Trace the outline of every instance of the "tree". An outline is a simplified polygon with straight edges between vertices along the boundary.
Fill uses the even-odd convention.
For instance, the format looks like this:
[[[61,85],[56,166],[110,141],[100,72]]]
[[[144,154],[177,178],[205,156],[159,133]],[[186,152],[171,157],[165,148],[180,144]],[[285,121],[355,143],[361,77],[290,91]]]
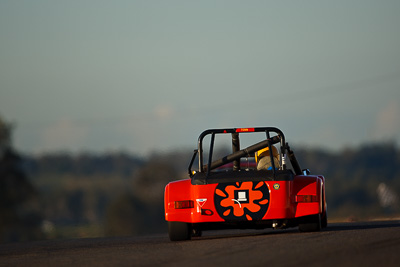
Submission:
[[[164,196],[164,190],[167,183],[180,178],[176,165],[181,164],[179,153],[160,156],[153,155],[146,164],[140,168],[133,180],[133,187],[131,192],[126,192],[110,204],[107,210],[105,229],[105,235],[140,235],[154,233],[161,233],[166,231],[166,224],[164,216],[164,208],[163,204]]]
[[[105,224],[105,236],[125,236],[145,234],[150,232],[151,226],[150,227],[151,222],[149,210],[146,204],[141,201],[133,195],[126,192],[117,199],[108,207],[107,212]]]
[[[11,142],[12,125],[4,122],[0,116],[0,242],[7,242],[29,240],[43,238],[40,226],[41,222],[41,217],[35,206],[35,200],[37,200],[37,192],[33,186],[28,180],[21,167],[21,158],[12,147]]]

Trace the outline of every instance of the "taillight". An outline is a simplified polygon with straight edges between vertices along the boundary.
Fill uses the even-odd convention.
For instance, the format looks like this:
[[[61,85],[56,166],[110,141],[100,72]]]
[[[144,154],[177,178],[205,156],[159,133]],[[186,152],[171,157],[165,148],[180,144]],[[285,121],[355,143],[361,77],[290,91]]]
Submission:
[[[302,203],[318,202],[317,196],[315,195],[296,195],[295,198],[295,202]]]
[[[193,208],[194,206],[194,201],[190,200],[186,200],[182,201],[175,201],[174,204],[174,208],[177,209],[182,209]]]
[[[237,134],[238,133],[245,132],[254,132],[254,128],[240,128],[236,129]]]

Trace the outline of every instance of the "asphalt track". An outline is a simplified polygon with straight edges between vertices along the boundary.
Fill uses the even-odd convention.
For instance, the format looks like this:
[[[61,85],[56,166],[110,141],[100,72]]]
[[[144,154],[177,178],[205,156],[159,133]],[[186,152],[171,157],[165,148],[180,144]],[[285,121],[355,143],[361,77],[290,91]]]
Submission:
[[[203,237],[181,242],[170,242],[166,234],[143,237],[103,238],[64,240],[57,240],[4,244],[0,244],[0,266],[150,266],[219,266],[223,267],[238,266],[244,267],[253,266],[400,266],[400,220],[383,221],[340,223],[329,224],[328,228],[316,233],[301,233],[295,228],[283,230],[242,230],[205,232]]]

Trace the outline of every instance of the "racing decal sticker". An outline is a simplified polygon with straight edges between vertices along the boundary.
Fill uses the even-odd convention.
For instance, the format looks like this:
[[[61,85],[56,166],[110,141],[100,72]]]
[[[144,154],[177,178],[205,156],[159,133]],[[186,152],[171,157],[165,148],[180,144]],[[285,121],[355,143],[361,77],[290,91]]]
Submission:
[[[280,184],[276,183],[273,185],[273,187],[275,190],[279,190],[280,188]]]
[[[206,202],[207,200],[207,198],[198,198],[200,199],[196,199],[197,207],[197,212],[201,212],[202,208]]]
[[[212,216],[214,213],[212,210],[208,209],[201,209],[201,215],[210,216]]]
[[[215,191],[214,203],[216,210],[220,217],[227,221],[249,220],[259,220],[263,218],[269,208],[270,196],[268,184],[262,181],[257,182],[247,182],[225,183],[218,184]]]
[[[207,198],[203,198],[199,199],[196,199],[197,204],[201,209],[203,206],[207,200]]]

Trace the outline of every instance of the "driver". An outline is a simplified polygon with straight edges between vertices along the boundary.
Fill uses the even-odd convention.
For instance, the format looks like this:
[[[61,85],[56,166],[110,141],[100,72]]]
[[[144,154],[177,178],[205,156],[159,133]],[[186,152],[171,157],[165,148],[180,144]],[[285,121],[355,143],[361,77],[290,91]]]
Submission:
[[[257,170],[272,170],[272,165],[270,155],[269,147],[267,147],[255,152],[255,159],[257,166]],[[276,169],[280,167],[279,158],[279,153],[276,147],[272,146],[271,147],[273,156],[274,164]]]

